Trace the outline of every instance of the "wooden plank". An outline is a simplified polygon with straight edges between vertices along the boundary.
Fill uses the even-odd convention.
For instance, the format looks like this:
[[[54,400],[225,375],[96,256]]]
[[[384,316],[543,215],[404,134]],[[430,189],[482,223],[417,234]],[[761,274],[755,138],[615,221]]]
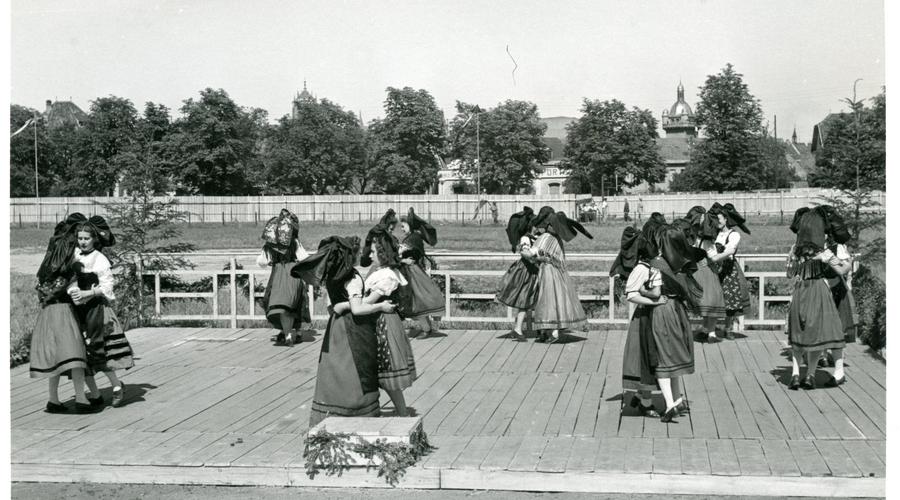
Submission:
[[[565,412],[558,421],[558,435],[563,436],[570,436],[575,435],[575,429],[581,408],[590,379],[590,374],[574,372],[570,372],[570,379],[575,378],[577,379],[575,386],[571,391],[568,403]]]
[[[812,432],[815,437],[819,439],[839,439],[840,435],[819,410],[813,401],[815,391],[806,391],[802,389],[798,391],[790,391],[790,399],[798,413]],[[823,396],[819,394],[820,399]]]
[[[521,376],[521,383],[514,384],[504,398],[482,429],[482,433],[486,435],[498,436],[507,435],[510,425],[519,409],[522,402],[533,389],[534,384],[538,383],[542,379],[535,373]]]
[[[716,427],[719,438],[743,438],[744,434],[736,416],[729,397],[721,379],[723,372],[705,377],[701,379],[706,388]]]
[[[745,363],[740,351],[738,345],[744,343],[744,341],[736,341],[732,342],[724,342],[718,343],[718,345],[723,361],[725,372],[732,373],[744,372],[751,371]]]
[[[563,436],[559,437],[550,437],[548,442],[540,457],[536,470],[539,472],[561,473],[566,471],[568,460],[574,444],[574,437],[568,436]]]
[[[504,340],[492,339],[487,342],[483,348],[472,360],[465,368],[465,371],[485,373],[485,366],[496,356],[499,349],[510,342],[509,340]]]
[[[522,441],[518,449],[506,469],[512,471],[527,472],[535,471],[542,454],[550,438],[542,436],[526,435]]]
[[[487,360],[481,371],[489,373],[492,372],[499,372],[506,362],[517,345],[522,345],[526,343],[515,342],[510,340],[503,341],[505,342],[500,342],[498,348],[491,358]]]
[[[180,444],[180,440],[181,432],[160,432],[161,438],[145,440],[141,442],[137,453],[129,457],[122,462],[127,465],[139,465],[150,466],[156,457],[175,447],[175,444]]]
[[[471,372],[467,372],[473,374],[477,377],[473,385],[468,386],[468,390],[462,396],[457,404],[453,408],[449,410],[442,422],[436,428],[436,434],[463,434],[470,435],[466,430],[463,424],[472,414],[487,395],[497,380],[495,377],[486,377],[479,373]]]
[[[518,373],[522,372],[524,367],[523,363],[526,356],[530,350],[545,346],[542,344],[538,344],[534,342],[515,342],[512,351],[501,368],[501,371]]]
[[[591,437],[575,436],[566,467],[566,472],[593,472],[597,454],[600,447],[600,439]]]
[[[763,439],[761,443],[766,460],[772,474],[776,476],[800,476],[801,472],[786,441],[781,439],[776,440],[770,439]]]
[[[843,391],[847,396],[878,428],[883,433],[887,433],[886,413],[882,407],[866,393],[865,393],[853,379],[848,376],[847,383],[834,389],[828,391]]]
[[[814,442],[815,446],[830,470],[832,476],[841,477],[863,477],[861,470],[856,465],[854,461],[847,451],[842,445],[840,441],[818,440]]]
[[[652,472],[662,474],[682,474],[681,446],[681,440],[677,439],[659,438],[652,439],[653,444],[652,449]]]
[[[573,372],[584,348],[587,344],[587,340],[582,341],[561,344],[557,344],[561,349],[561,353],[552,371],[562,373]]]
[[[424,415],[431,411],[436,404],[460,381],[464,374],[463,372],[445,372],[429,391],[421,395],[415,402],[415,406],[418,413]],[[437,424],[441,423],[438,420]]]
[[[625,471],[625,460],[626,454],[631,444],[631,440],[617,437],[602,437],[594,466],[595,472],[606,472],[621,473]]]
[[[13,454],[11,460],[12,463],[42,463],[46,457],[54,455],[56,449],[80,435],[79,431],[71,431],[65,430],[36,443]]]
[[[260,466],[274,466],[283,467],[295,460],[301,461],[301,467],[303,462],[302,453],[304,449],[304,445],[305,435],[285,435],[283,445],[269,455],[260,457],[256,464]]]
[[[762,433],[754,417],[754,413],[744,396],[740,386],[737,381],[734,374],[730,373],[723,373],[721,380],[724,386],[725,391],[733,409],[744,438],[763,438]],[[764,408],[768,411],[768,405]]]
[[[593,436],[597,421],[598,412],[606,377],[598,373],[588,373],[588,382],[578,412],[577,418],[574,429],[574,435],[579,436]],[[618,426],[618,422],[616,422],[616,427]]]
[[[136,431],[132,433],[132,441],[126,446],[107,449],[101,459],[101,465],[130,465],[134,461],[134,457],[148,453],[156,445],[174,437],[175,433],[148,432],[144,431]]]
[[[463,452],[455,459],[450,468],[455,469],[478,469],[493,447],[498,438],[491,436],[473,436]]]
[[[541,343],[531,343],[532,347],[523,358],[518,368],[519,371],[525,370],[534,371],[540,366],[543,359],[548,353],[553,346]],[[558,349],[553,349],[554,353],[558,351]]]
[[[770,374],[756,373],[754,375],[767,398],[770,402],[783,427],[785,428],[786,435],[800,439],[809,439],[814,437],[814,435],[789,399],[780,383],[775,380]]]
[[[734,376],[737,385],[749,406],[753,418],[760,431],[761,436],[766,439],[786,439],[788,436],[755,377],[750,373],[741,373]]]
[[[750,343],[746,341],[743,341],[734,343],[738,350],[738,354],[749,372],[764,371],[757,363],[756,359],[750,348]]]
[[[863,439],[866,437],[846,414],[841,407],[835,404],[834,399],[828,394],[832,392],[841,392],[829,390],[815,390],[805,392],[820,413],[829,424],[837,433],[841,439]]]
[[[709,373],[718,374],[728,371],[721,350],[722,341],[718,343],[710,344],[705,344],[704,354],[707,364]]]
[[[449,372],[452,373],[464,373],[459,382],[451,388],[438,400],[436,404],[427,410],[424,416],[423,428],[428,435],[435,434],[439,426],[446,417],[450,413],[469,391],[481,378],[479,373]]]
[[[709,396],[706,391],[706,386],[704,385],[700,374],[695,373],[683,377],[686,393],[689,397],[691,411],[689,416],[691,424],[692,437],[697,438],[717,438],[718,435]]]
[[[683,474],[702,475],[709,475],[711,470],[707,446],[705,439],[680,439],[682,470]]]
[[[545,373],[539,373],[537,382],[533,385],[532,389],[519,406],[509,426],[508,434],[512,435],[519,434],[530,436],[542,435],[550,417],[550,411],[553,406],[560,396],[560,391],[567,378],[565,374]]]
[[[703,343],[694,343],[695,373],[700,374],[704,374],[709,373],[709,368],[707,364],[706,357],[707,349],[711,348],[711,344]]]
[[[598,406],[596,412],[596,423],[593,436],[599,437],[616,436],[619,430],[621,409],[621,396],[622,392],[621,381],[621,373],[616,374],[610,374],[605,377],[602,396],[598,402]]]
[[[524,436],[499,436],[496,440],[493,446],[482,462],[480,468],[482,470],[506,470],[519,448],[524,439]]]
[[[584,344],[574,370],[578,372],[587,372],[591,373],[597,371],[602,357],[609,354],[606,350],[605,346],[609,337],[608,332],[598,332],[588,337]]]
[[[734,448],[733,440],[727,439],[707,439],[706,441],[711,472],[714,475],[738,476],[741,472]]]
[[[624,464],[624,471],[628,473],[648,473],[652,472],[653,464],[652,456],[653,452],[653,440],[648,438],[629,438],[628,445],[625,451]]]
[[[866,442],[845,440],[840,443],[852,459],[860,471],[863,477],[885,477],[885,465],[883,461],[883,457],[879,457],[872,448],[868,446]]]
[[[487,340],[474,335],[472,340],[464,347],[457,354],[446,366],[441,369],[444,371],[463,371],[483,349],[487,344]]]
[[[197,456],[203,455],[203,451],[214,443],[222,439],[228,433],[222,432],[210,432],[206,433],[200,433],[199,436],[184,446],[179,447],[171,451],[167,458],[169,462],[181,467],[198,467],[203,465],[203,461],[196,459]],[[264,457],[259,455],[255,463]],[[282,435],[282,442],[286,437]]]
[[[555,436],[560,435],[560,428],[561,422],[571,401],[574,391],[579,379],[578,374],[571,372],[557,372],[559,377],[564,377],[565,381],[553,406],[549,410],[549,418],[542,435],[551,436]]]
[[[62,431],[57,429],[43,429],[29,430],[12,428],[10,442],[12,455],[21,450],[25,449],[42,441],[48,439]]]
[[[491,373],[482,375],[486,378],[495,378],[496,382],[481,401],[470,414],[463,424],[462,428],[465,429],[467,434],[476,435],[481,435],[485,427],[490,419],[514,385],[524,383],[518,374],[512,374],[504,373],[502,374]]]
[[[866,442],[876,453],[879,458],[886,464],[886,440],[867,440]]]
[[[745,344],[753,355],[759,371],[764,372],[769,372],[775,368],[773,360],[778,359],[771,356],[765,346],[760,342],[746,342]]]
[[[735,439],[733,443],[742,476],[770,476],[771,472],[769,467],[762,447],[759,440],[753,439]]]
[[[801,472],[801,475],[806,476],[820,477],[830,475],[830,470],[812,441],[789,440],[788,445]]]

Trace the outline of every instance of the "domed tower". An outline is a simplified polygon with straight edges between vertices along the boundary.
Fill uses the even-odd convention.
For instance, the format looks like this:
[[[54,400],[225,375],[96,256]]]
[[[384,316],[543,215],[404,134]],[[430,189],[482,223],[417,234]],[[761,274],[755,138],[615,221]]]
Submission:
[[[690,107],[684,99],[684,88],[680,80],[677,89],[677,100],[668,110],[664,110],[662,116],[662,125],[667,137],[696,137],[697,133],[697,127],[694,120],[694,115]]]

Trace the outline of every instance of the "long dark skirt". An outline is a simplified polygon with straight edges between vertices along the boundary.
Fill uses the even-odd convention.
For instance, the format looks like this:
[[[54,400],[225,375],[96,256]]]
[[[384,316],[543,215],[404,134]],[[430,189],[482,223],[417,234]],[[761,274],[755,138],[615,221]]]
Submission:
[[[843,281],[839,281],[835,286],[831,287],[832,296],[836,305],[841,321],[845,342],[851,343],[856,341],[857,333],[857,326],[859,323],[855,300],[851,290],[846,285]]]
[[[729,259],[720,263],[721,267],[719,273],[719,277],[723,291],[725,306],[726,311],[730,314],[742,314],[743,310],[750,307],[749,287],[740,265],[733,259]]]
[[[102,297],[95,297],[86,303],[75,307],[76,314],[85,333],[86,352],[89,367],[88,374],[92,374],[120,369],[128,369],[134,367],[133,352],[117,317],[106,299]]]
[[[375,331],[378,315],[355,317],[348,312],[340,316],[331,315],[323,340],[318,366],[315,390],[310,415],[310,428],[329,416],[362,417],[376,417],[380,415],[377,354],[378,349]]]
[[[304,322],[309,323],[311,319],[309,310],[307,286],[303,281],[290,275],[290,269],[297,263],[293,262],[283,263],[273,263],[269,280],[267,284],[263,300],[263,304],[265,308],[268,321],[277,329],[282,329],[281,320],[281,315],[285,313],[294,318],[296,322]]]
[[[658,390],[657,380],[653,373],[650,360],[658,357],[652,331],[651,319],[653,306],[637,306],[628,328],[623,356],[622,388],[625,393],[638,393],[645,399]]]
[[[537,301],[534,306],[533,321],[535,328],[544,329],[561,329],[565,328],[574,329],[583,327],[587,318],[575,288],[570,279],[568,273],[550,263],[542,263],[537,279],[538,293]]]
[[[827,349],[845,348],[844,333],[840,315],[836,306],[830,289],[825,279],[819,278],[799,280],[796,284],[793,292],[789,310],[788,327],[788,335],[791,346],[799,349],[803,352],[820,351]]]
[[[537,279],[539,268],[534,264],[520,259],[511,265],[503,277],[499,290],[496,295],[496,300],[502,304],[516,309],[525,310],[532,308],[536,304],[538,294]]]
[[[30,346],[29,372],[31,378],[44,378],[54,376],[59,376],[74,368],[87,368],[87,363],[84,340],[82,336],[81,329],[75,315],[74,307],[70,302],[49,304],[41,308],[36,319]]]
[[[711,269],[706,259],[703,259],[697,263],[698,269],[693,274],[694,279],[702,286],[703,294],[700,303],[695,312],[701,317],[720,318],[725,318],[726,314],[725,300],[723,289],[718,277]]]
[[[415,265],[400,265],[400,271],[408,282],[411,291],[412,303],[410,310],[410,317],[418,317],[428,315],[439,315],[444,312],[445,308],[444,297],[440,289],[427,273],[420,266]]]
[[[376,327],[376,333],[378,341],[378,378],[380,387],[386,390],[402,390],[411,386],[417,375],[412,346],[408,337],[405,332],[402,321],[397,313],[382,313],[379,318]]]
[[[650,362],[652,371],[657,378],[667,378],[683,376],[694,373],[694,359],[692,331],[686,308],[681,300],[670,298],[666,303],[652,308],[652,317],[651,322],[654,342],[656,349],[656,359],[652,358],[652,350]]]

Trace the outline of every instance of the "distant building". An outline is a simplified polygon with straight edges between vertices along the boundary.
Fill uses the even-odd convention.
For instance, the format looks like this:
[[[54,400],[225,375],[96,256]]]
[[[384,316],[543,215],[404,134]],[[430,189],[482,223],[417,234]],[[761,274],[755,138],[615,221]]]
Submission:
[[[798,177],[798,180],[792,183],[792,188],[799,188],[808,187],[807,177],[809,173],[815,166],[815,156],[812,150],[812,145],[797,142],[797,134],[795,127],[790,141],[786,141],[785,147],[786,151],[786,158],[790,166]]]
[[[828,134],[829,129],[835,121],[843,119],[844,113],[830,113],[820,122],[814,126],[812,141],[810,145],[810,151],[814,153],[823,147]]]
[[[301,92],[297,93],[292,103],[292,110],[291,115],[292,119],[296,119],[299,112],[299,107],[300,103],[305,102],[315,101],[315,97],[310,93],[308,92],[307,87],[306,81],[305,79],[303,85],[303,89]]]
[[[49,99],[45,101],[46,105],[46,109],[41,116],[48,128],[54,128],[69,125],[80,127],[84,125],[89,116],[84,112],[75,104],[71,101],[58,101],[54,102]]]

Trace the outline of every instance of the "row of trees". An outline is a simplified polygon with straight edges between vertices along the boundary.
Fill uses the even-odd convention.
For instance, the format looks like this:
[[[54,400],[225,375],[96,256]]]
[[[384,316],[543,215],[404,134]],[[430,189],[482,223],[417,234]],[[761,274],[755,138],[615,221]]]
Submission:
[[[456,161],[462,173],[480,179],[481,187],[490,193],[514,193],[528,190],[551,154],[542,137],[546,129],[533,102],[508,100],[488,109],[457,101],[456,115],[447,121],[427,90],[387,88],[384,117],[364,125],[357,116],[327,99],[316,99],[306,94],[295,103],[294,113],[270,124],[265,110],[238,106],[223,89],[204,89],[198,98],[186,99],[176,120],[166,106],[148,102],[140,115],[130,100],[113,96],[93,100],[85,124],[48,128],[38,121],[38,168],[41,195],[105,195],[117,184],[127,190],[214,195],[364,193],[423,193],[434,187],[439,171],[448,161]],[[690,165],[671,182],[671,191],[744,190],[789,187],[795,176],[785,157],[785,144],[768,135],[759,101],[749,91],[740,74],[729,64],[719,74],[709,76],[700,91],[695,119],[704,137],[693,144]],[[663,181],[666,171],[657,147],[657,122],[651,111],[629,106],[617,100],[584,100],[580,117],[568,126],[562,165],[570,173],[567,191],[599,193],[616,178],[616,189]],[[857,166],[865,183],[884,189],[884,97],[883,93],[870,109],[854,101],[852,113],[835,120],[809,181],[812,186],[846,187],[855,182]],[[11,196],[34,196],[34,141],[24,134],[11,140]],[[15,131],[36,113],[30,108],[11,106],[11,126]]]

